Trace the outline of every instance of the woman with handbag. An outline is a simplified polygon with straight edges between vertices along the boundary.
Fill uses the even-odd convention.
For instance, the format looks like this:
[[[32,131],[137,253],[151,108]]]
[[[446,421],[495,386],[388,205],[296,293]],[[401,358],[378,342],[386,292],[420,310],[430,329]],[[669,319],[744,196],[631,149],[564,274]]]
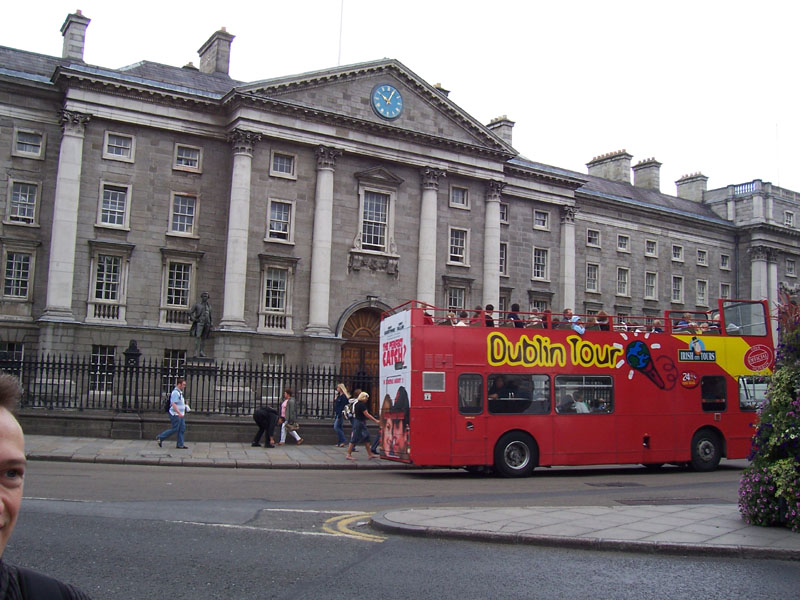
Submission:
[[[281,435],[279,445],[284,445],[287,432],[291,434],[296,440],[298,445],[302,444],[303,440],[296,431],[300,428],[297,422],[296,400],[292,397],[292,390],[288,387],[284,392],[284,400],[281,405]]]

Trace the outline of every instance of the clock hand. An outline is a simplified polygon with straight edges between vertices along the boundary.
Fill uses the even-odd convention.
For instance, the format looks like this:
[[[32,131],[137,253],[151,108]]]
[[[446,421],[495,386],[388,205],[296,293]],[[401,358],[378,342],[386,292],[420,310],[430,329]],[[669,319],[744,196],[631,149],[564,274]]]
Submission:
[[[396,91],[396,90],[393,89],[389,97],[386,101],[388,102],[386,103],[390,102]]]
[[[390,102],[391,95],[390,98],[388,98],[381,93],[379,91],[379,94],[384,100],[387,104]]]

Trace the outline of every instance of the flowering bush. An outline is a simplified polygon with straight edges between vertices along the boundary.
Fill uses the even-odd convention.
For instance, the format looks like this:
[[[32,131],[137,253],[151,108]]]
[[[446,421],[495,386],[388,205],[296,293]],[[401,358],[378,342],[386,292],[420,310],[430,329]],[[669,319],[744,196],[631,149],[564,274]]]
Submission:
[[[777,352],[778,366],[771,380],[765,404],[760,409],[760,421],[754,434],[749,459],[753,461],[751,466],[742,474],[739,490],[739,510],[747,523],[764,526],[782,524],[800,533],[800,397],[797,392],[800,388],[800,308],[786,296],[778,311],[779,332],[781,340]]]

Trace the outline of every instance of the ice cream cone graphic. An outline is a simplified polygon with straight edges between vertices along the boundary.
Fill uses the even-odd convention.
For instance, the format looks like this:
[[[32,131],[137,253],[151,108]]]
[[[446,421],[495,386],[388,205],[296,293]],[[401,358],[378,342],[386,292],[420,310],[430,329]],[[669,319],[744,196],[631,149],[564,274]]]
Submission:
[[[658,372],[652,359],[649,348],[644,342],[637,340],[629,344],[626,349],[626,360],[630,366],[648,377],[655,385],[661,389],[665,389],[666,386],[661,376]]]

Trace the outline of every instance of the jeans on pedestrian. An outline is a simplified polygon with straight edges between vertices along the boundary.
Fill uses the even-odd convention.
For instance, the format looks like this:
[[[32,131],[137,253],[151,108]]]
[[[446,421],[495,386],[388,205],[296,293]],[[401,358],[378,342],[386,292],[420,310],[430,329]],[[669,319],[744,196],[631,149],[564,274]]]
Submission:
[[[157,436],[162,441],[168,437],[177,433],[177,447],[184,446],[184,436],[186,428],[185,422],[185,418],[182,418],[177,415],[170,415],[171,428],[164,431]]]
[[[338,444],[344,444],[347,440],[346,436],[343,429],[343,416],[340,412],[335,418],[333,428],[337,435],[338,440]]]

